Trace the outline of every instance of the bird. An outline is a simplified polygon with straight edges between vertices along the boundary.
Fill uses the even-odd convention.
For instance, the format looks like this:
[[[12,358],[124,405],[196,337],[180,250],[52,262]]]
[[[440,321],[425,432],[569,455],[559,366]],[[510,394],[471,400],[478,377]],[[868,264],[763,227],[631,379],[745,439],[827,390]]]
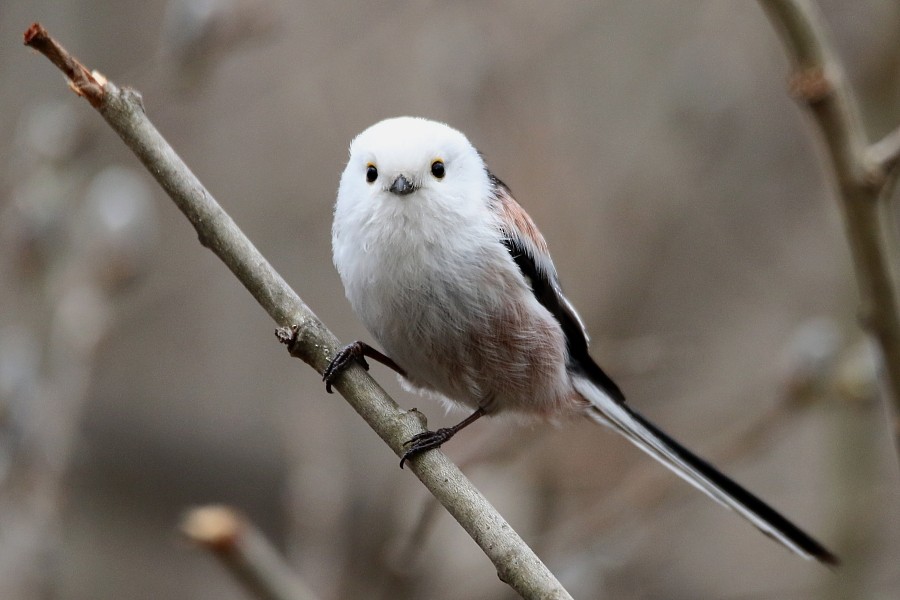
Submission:
[[[563,292],[545,239],[507,186],[487,168],[484,158],[463,133],[442,122],[409,116],[385,119],[362,131],[350,144],[349,159],[340,178],[332,224],[333,261],[353,310],[383,350],[357,340],[337,352],[323,374],[328,393],[350,363],[357,362],[368,369],[367,357],[396,370],[403,388],[473,412],[457,425],[419,434],[406,442],[400,465],[422,453],[437,448],[470,424],[487,415],[518,414],[551,421],[582,416],[614,430],[696,488],[744,518],[798,556],[837,566],[838,557],[770,506],[680,444],[631,407],[617,383],[591,358],[586,326]]]

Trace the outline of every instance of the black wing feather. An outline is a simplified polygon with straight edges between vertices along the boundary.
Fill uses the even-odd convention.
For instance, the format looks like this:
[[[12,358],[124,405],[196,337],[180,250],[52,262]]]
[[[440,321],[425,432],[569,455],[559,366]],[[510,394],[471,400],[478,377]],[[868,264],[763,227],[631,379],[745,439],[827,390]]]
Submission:
[[[624,395],[616,383],[600,368],[589,354],[588,343],[580,322],[562,300],[558,285],[553,282],[537,266],[533,258],[515,238],[508,237],[501,240],[506,247],[514,261],[529,282],[536,298],[558,321],[566,338],[569,360],[569,366],[581,372],[618,402],[625,402]]]

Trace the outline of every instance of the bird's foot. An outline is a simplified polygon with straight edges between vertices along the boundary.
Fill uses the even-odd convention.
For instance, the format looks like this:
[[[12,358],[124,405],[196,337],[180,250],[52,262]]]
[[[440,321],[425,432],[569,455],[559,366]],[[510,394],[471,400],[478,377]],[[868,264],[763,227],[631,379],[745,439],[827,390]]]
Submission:
[[[349,364],[354,360],[358,362],[365,370],[369,370],[369,365],[365,358],[366,351],[365,344],[360,341],[356,341],[349,344],[342,348],[334,357],[324,371],[322,378],[326,385],[326,393],[332,393],[332,385],[338,377]]]
[[[441,445],[453,437],[457,430],[454,426],[433,431],[427,431],[417,434],[403,444],[406,449],[401,458],[400,467],[403,468],[406,461],[410,458],[423,452],[441,447]]]

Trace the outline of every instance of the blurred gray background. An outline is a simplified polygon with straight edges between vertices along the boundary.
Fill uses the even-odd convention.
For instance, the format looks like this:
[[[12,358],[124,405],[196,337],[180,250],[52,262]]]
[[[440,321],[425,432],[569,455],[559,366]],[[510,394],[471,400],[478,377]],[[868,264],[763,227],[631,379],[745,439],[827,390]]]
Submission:
[[[511,598],[489,563],[449,516],[433,509],[423,488],[339,397],[326,395],[317,375],[276,344],[272,322],[217,259],[198,244],[194,231],[113,133],[44,58],[22,46],[22,31],[38,20],[88,66],[141,91],[150,117],[219,201],[317,314],[344,340],[368,337],[347,304],[330,259],[330,215],[351,137],[381,118],[412,113],[445,121],[466,133],[543,229],[567,292],[592,333],[594,354],[643,413],[791,517],[845,558],[836,572],[796,558],[653,463],[622,439],[587,423],[522,426],[485,419],[445,448],[578,598],[896,598],[900,590],[900,483],[890,432],[856,317],[857,295],[839,212],[811,125],[786,92],[787,62],[771,27],[755,2],[271,2],[235,0],[6,2],[0,7],[0,511],[0,595],[4,598],[244,598],[244,592],[213,559],[181,538],[176,527],[186,508],[209,502],[233,504],[261,527],[321,598]],[[900,123],[900,4],[886,0],[821,3],[875,139]],[[432,402],[400,392],[389,371],[376,366],[372,372],[404,406],[424,409],[433,428],[457,421]]]

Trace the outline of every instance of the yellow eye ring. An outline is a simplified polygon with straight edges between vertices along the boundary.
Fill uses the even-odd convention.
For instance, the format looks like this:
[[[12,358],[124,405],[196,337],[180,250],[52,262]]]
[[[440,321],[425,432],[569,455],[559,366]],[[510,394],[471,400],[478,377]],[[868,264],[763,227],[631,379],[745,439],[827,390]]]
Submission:
[[[377,179],[378,175],[378,171],[374,164],[368,162],[366,170],[366,181],[369,183],[373,183]]]
[[[434,177],[438,179],[442,179],[446,173],[444,161],[437,159],[432,162],[431,167],[431,173]]]

